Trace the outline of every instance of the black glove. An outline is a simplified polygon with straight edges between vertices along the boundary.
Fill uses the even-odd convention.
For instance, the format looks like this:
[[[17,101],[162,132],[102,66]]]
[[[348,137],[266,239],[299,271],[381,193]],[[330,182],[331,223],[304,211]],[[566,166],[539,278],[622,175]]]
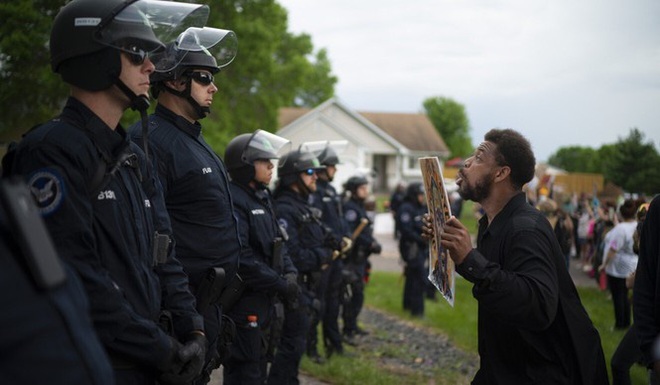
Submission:
[[[282,299],[284,303],[288,309],[293,310],[297,309],[299,305],[299,297],[301,293],[301,289],[297,282],[297,273],[290,272],[285,274],[284,277],[287,282],[286,294],[284,294]],[[295,286],[295,293],[294,290],[294,284]]]
[[[162,384],[171,385],[181,385],[188,384],[200,374],[204,366],[207,347],[207,340],[203,334],[195,332],[190,335],[190,337],[184,345],[180,345],[180,348],[175,352],[173,363],[170,369],[160,375],[159,380]]]
[[[374,241],[371,245],[370,250],[371,253],[376,254],[380,254],[382,250],[382,248],[380,244],[378,242]]]
[[[296,301],[301,291],[300,287],[299,286],[296,281],[292,281],[287,279],[286,288],[283,294],[283,299],[286,303],[290,303]]]
[[[332,232],[328,231],[325,236],[323,245],[328,248],[330,248],[334,250],[341,250],[342,246],[341,244],[341,240],[336,237]]]

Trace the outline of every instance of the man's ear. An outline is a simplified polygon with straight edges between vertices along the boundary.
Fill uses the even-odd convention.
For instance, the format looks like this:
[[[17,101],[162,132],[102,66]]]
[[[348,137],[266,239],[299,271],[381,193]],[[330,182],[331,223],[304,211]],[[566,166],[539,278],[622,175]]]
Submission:
[[[186,85],[186,81],[181,79],[177,79],[175,80],[170,80],[166,81],[166,85],[170,88],[178,91],[182,91],[185,90]]]
[[[495,180],[496,181],[501,181],[505,179],[510,175],[511,171],[510,167],[508,166],[504,166],[496,173]]]

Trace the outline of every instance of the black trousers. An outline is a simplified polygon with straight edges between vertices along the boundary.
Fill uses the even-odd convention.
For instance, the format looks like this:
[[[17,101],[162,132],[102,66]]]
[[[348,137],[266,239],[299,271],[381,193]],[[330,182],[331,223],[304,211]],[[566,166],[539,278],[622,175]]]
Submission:
[[[628,296],[628,290],[625,285],[625,278],[619,278],[608,275],[608,284],[612,297],[615,320],[615,328],[620,329],[624,329],[630,326],[631,316],[631,305]]]

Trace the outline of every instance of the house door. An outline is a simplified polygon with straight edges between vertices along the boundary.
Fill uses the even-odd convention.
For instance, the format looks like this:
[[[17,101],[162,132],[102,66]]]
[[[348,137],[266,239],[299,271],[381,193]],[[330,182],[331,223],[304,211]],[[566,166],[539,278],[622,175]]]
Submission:
[[[375,154],[373,157],[374,180],[373,183],[373,193],[387,193],[388,191],[387,174],[388,176],[387,163],[387,157],[384,155],[379,155]]]

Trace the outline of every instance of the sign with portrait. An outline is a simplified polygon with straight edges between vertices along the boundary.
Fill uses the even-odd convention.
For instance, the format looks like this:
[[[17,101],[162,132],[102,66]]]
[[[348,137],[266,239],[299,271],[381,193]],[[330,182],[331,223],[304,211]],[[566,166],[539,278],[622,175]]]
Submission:
[[[446,187],[444,181],[439,159],[436,157],[424,157],[419,159],[419,161],[422,173],[428,209],[431,216],[434,233],[434,237],[429,244],[429,274],[428,278],[431,282],[449,303],[453,308],[455,293],[455,268],[453,260],[449,257],[449,251],[443,248],[440,242],[440,235],[444,224],[451,216],[451,209]]]

